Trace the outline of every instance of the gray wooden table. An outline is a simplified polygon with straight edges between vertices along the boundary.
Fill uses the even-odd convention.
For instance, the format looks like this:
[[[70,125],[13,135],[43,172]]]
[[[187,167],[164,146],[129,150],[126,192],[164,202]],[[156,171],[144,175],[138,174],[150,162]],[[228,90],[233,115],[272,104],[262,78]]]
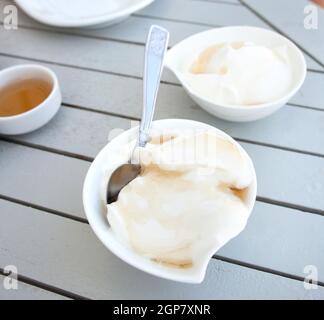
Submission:
[[[61,299],[81,298],[100,299],[154,298],[187,299],[241,299],[317,299],[324,298],[324,71],[324,9],[318,9],[319,30],[307,30],[303,29],[304,7],[310,3],[306,0],[221,0],[157,0],[153,4],[122,23],[108,28],[96,30],[56,30],[36,23],[19,11],[19,29],[9,31],[0,26],[0,69],[22,63],[40,63],[53,69],[58,75],[63,93],[63,106],[55,118],[41,129],[26,136],[0,137],[0,298]],[[127,129],[138,120],[141,111],[143,46],[149,26],[154,23],[168,28],[171,33],[171,46],[189,35],[214,27],[229,25],[252,25],[276,30],[296,42],[303,51],[308,63],[307,79],[299,93],[280,111],[268,118],[254,123],[236,124],[216,119],[199,108],[186,94],[175,78],[168,71],[164,74],[158,101],[156,118],[187,118],[206,122],[225,131],[239,141],[252,157],[256,167],[259,186],[257,203],[245,231],[218,252],[210,262],[205,280],[201,285],[186,285],[156,278],[130,267],[110,253],[97,239],[88,224],[83,211],[81,193],[83,180],[93,158],[107,142],[109,132],[115,128]],[[17,290],[6,290],[2,284],[5,279],[4,270],[9,265],[17,266],[20,283]],[[317,268],[318,288],[305,289],[304,280],[310,267]],[[1,8],[10,2],[1,0]]]

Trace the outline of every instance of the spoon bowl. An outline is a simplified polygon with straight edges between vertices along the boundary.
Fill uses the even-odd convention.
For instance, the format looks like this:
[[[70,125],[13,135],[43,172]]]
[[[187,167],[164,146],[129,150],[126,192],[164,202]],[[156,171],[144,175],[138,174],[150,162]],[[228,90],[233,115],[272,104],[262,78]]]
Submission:
[[[140,174],[141,170],[141,166],[134,164],[129,163],[122,165],[115,170],[111,176],[109,180],[109,182],[107,194],[107,203],[109,204],[115,202],[117,199],[118,195],[122,188],[123,188]]]

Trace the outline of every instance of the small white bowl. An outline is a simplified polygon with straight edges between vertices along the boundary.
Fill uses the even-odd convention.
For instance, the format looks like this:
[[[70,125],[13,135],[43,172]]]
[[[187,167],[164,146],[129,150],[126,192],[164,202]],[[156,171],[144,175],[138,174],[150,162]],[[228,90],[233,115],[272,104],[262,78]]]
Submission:
[[[142,9],[152,3],[155,0],[91,0],[93,1],[85,0],[45,0],[16,0],[15,1],[24,12],[34,19],[40,22],[51,26],[67,28],[93,28],[111,25],[119,22],[127,18],[133,13]]]
[[[121,259],[131,265],[141,270],[159,277],[180,282],[193,283],[199,283],[203,281],[209,260],[212,256],[220,247],[216,246],[211,251],[206,254],[205,258],[191,268],[185,269],[172,268],[157,264],[142,256],[120,243],[109,226],[107,219],[107,209],[102,196],[102,187],[109,179],[106,174],[107,162],[112,161],[114,153],[117,148],[130,142],[137,134],[139,128],[135,127],[124,132],[115,138],[104,147],[97,156],[90,167],[84,182],[83,193],[83,202],[86,215],[89,222],[96,235],[109,250]],[[253,171],[253,180],[249,189],[247,201],[250,214],[255,203],[257,184],[255,172],[253,164],[249,156],[238,143],[225,133],[209,125],[199,122],[189,120],[175,119],[167,119],[153,122],[152,131],[157,132],[172,132],[180,130],[199,129],[214,130],[234,143],[246,157]]]
[[[266,117],[285,105],[300,88],[305,79],[306,73],[306,64],[304,56],[294,43],[277,33],[266,29],[246,26],[235,26],[213,29],[199,33],[187,38],[179,43],[167,52],[165,64],[177,77],[186,91],[196,103],[208,112],[222,119],[231,121],[242,122],[257,120]],[[217,104],[201,95],[197,94],[186,82],[180,70],[183,60],[188,58],[188,53],[194,52],[200,52],[207,47],[218,43],[234,41],[247,41],[269,47],[273,47],[282,45],[286,45],[288,49],[288,53],[292,63],[293,75],[293,84],[289,92],[284,96],[278,100],[267,103],[250,106],[238,105],[225,105]]]
[[[30,79],[37,79],[45,81],[51,85],[51,91],[49,95],[42,103],[30,110],[20,114],[12,116],[2,117],[0,115],[0,134],[9,135],[13,135],[24,134],[35,130],[46,124],[57,112],[61,105],[61,94],[57,78],[54,72],[47,68],[39,65],[18,65],[0,71],[0,88],[1,88],[19,81]]]

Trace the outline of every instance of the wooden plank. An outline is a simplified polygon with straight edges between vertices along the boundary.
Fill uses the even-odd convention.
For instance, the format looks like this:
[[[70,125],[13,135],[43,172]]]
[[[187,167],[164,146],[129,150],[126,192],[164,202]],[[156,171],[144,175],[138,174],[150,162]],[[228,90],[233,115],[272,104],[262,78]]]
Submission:
[[[181,87],[162,84],[160,90],[157,107],[156,119],[167,118],[186,118],[205,122],[220,128],[236,138],[279,146],[285,148],[289,148],[317,154],[323,154],[324,132],[322,128],[324,113],[320,111],[310,110],[287,106],[272,116],[260,121],[244,124],[225,122],[210,115],[197,106],[185,93]],[[60,80],[64,102],[69,104],[78,105],[97,110],[139,118],[141,113],[142,95],[142,80],[132,79],[94,72],[48,65],[58,74]],[[51,140],[51,136],[64,135],[62,145],[64,146],[68,130],[73,127],[74,132],[79,132],[82,127],[86,128],[93,135],[98,136],[99,128],[105,132],[103,139],[107,137],[105,128],[111,129],[104,118],[89,115],[89,121],[85,113],[76,113],[76,120],[80,114],[81,119],[74,121],[73,116],[59,116],[62,125],[57,121],[50,134],[45,134],[43,140]],[[315,103],[314,95],[319,96],[320,92],[319,88],[321,83],[318,78],[324,82],[324,75],[311,73],[314,78],[309,77],[300,94],[300,100],[296,97],[296,101],[302,101],[307,96],[312,97],[308,100]],[[0,57],[0,68],[23,62],[23,60]],[[97,118],[95,123],[88,124],[93,117]],[[36,137],[35,144],[42,135],[31,135]],[[119,127],[117,123],[112,122],[112,126]],[[314,82],[314,86],[310,86],[310,82]],[[126,125],[130,127],[130,120]],[[72,139],[77,139],[74,134]],[[57,126],[61,129],[56,131]],[[69,135],[73,134],[72,130]]]
[[[323,210],[324,206],[324,198],[322,197],[324,172],[323,167],[324,158],[318,157],[275,149],[251,144],[241,143],[247,150],[254,161],[259,179],[259,196],[319,210]],[[34,134],[35,138],[31,138],[30,142],[52,148],[61,150],[61,142],[64,149],[68,152],[75,153],[75,151],[82,155],[93,157],[106,143],[109,130],[109,117],[105,117],[99,126],[106,132],[100,135],[96,129],[90,135],[86,130],[82,131],[78,125],[72,125],[72,130],[76,133],[69,137],[69,129],[65,130],[60,139],[56,129],[59,125],[53,121],[49,126],[49,134],[39,132]],[[45,166],[42,170],[46,170],[46,164],[41,163],[48,157],[55,157],[46,153],[46,157],[38,151],[33,152],[27,148],[23,148],[19,151],[20,147],[15,147],[10,144],[4,144],[2,152],[7,152],[7,148],[13,153],[10,157],[10,165],[6,167],[5,159],[0,160],[1,165],[7,169],[0,173],[0,177],[9,178],[15,171],[15,166],[20,166],[19,152],[25,152],[28,162],[29,160],[30,175],[35,171],[40,171],[39,165]],[[74,168],[76,176],[81,173],[85,173],[87,165],[83,160],[79,169]],[[42,196],[44,201],[54,202],[49,188],[47,195]],[[96,126],[100,122],[99,117],[95,115],[88,115],[93,119],[87,123],[96,123]],[[68,178],[65,173],[69,172],[68,166],[62,176],[62,183],[64,184]],[[49,165],[53,165],[54,170],[60,170],[54,158]],[[130,125],[130,121],[121,123],[118,127],[122,129]],[[63,165],[69,166],[71,159],[64,157]],[[15,192],[15,181],[7,181],[11,186],[11,190]],[[88,124],[85,123],[87,114],[83,114],[83,124],[88,127]],[[8,187],[4,183],[3,192],[8,192]],[[23,175],[27,174],[23,165],[21,168]],[[57,178],[55,174],[53,174],[53,184]],[[37,138],[37,135],[44,135],[44,138]],[[78,182],[82,182],[82,178],[78,178]],[[9,167],[14,171],[10,173]],[[298,178],[296,178],[296,172],[298,172]],[[25,192],[21,190],[22,196]],[[35,163],[32,162],[35,157]],[[78,198],[77,194],[73,195]],[[290,165],[294,162],[294,166]]]
[[[69,300],[65,297],[52,292],[41,289],[19,281],[17,289],[6,290],[3,285],[6,276],[0,275],[0,300]]]
[[[257,202],[256,206],[248,222],[246,229],[237,237],[231,241],[216,254],[229,258],[233,258],[243,262],[266,267],[275,270],[280,270],[284,272],[304,277],[304,268],[308,265],[312,265],[318,267],[319,279],[324,279],[324,256],[319,253],[324,251],[324,237],[323,233],[324,221],[324,216],[306,213],[300,211]]]
[[[270,266],[279,271],[302,276],[303,268],[306,264],[315,264],[320,268],[324,267],[324,257],[317,254],[323,250],[323,240],[322,231],[324,220],[322,216],[311,214],[307,214],[294,210],[268,204],[257,203],[248,228],[228,252],[224,249],[222,255],[229,258],[264,267]],[[82,182],[89,164],[83,161],[8,143],[0,142],[0,194],[36,205],[45,207],[80,218],[84,218],[81,195]],[[257,172],[259,180],[259,195],[271,197],[276,196],[278,200],[287,201],[292,200],[296,202],[300,200],[305,201],[305,196],[300,194],[306,192],[301,188],[308,188],[311,184],[305,187],[304,181],[312,181],[316,184],[323,180],[322,176],[317,177],[313,172],[314,179],[306,179],[308,163],[307,159],[296,157],[294,168],[288,173],[291,161],[286,162],[287,155],[283,153],[269,155],[265,150],[260,150],[255,154],[249,150],[251,146],[243,145],[257,162],[257,156],[261,153],[261,163],[257,163]],[[282,160],[279,173],[269,168],[269,163],[277,163],[277,157]],[[315,204],[324,200],[314,192],[310,196]],[[287,253],[283,244],[287,244],[296,243]],[[312,170],[319,171],[319,166],[314,163]],[[84,146],[89,145],[88,140],[84,137]],[[296,179],[296,171],[300,178]],[[265,171],[260,170],[260,165]],[[265,253],[264,248],[268,248]],[[296,180],[292,183],[292,179]]]
[[[177,109],[172,113],[167,111],[172,108],[173,104],[163,104],[161,100],[156,118],[158,119],[171,117],[192,119],[208,123],[226,132],[235,138],[245,141],[251,141],[290,149],[319,154],[323,155],[324,133],[322,129],[322,124],[324,120],[324,113],[320,111],[309,110],[302,108],[287,106],[281,111],[267,119],[247,124],[240,124],[227,122],[211,117],[206,113],[199,109],[189,109],[190,104],[184,105],[182,109],[180,104],[175,104]],[[108,137],[110,132],[117,129],[126,130],[139,123],[129,119],[123,119],[82,110],[63,107],[60,113],[45,127],[35,132],[23,136],[11,137],[14,141],[26,142],[41,146],[48,147],[74,154],[86,157],[93,157],[97,154],[98,150],[108,142]],[[305,125],[305,123],[310,123],[313,125]],[[289,122],[289,130],[286,128]],[[136,101],[138,106],[140,101]],[[300,130],[301,127],[305,129]]]
[[[82,67],[95,69],[103,71],[126,74],[138,77],[142,77],[142,66],[144,50],[143,46],[139,45],[134,45],[112,41],[106,41],[81,37],[73,35],[54,33],[36,30],[19,29],[12,32],[0,30],[0,43],[6,43],[6,45],[0,47],[0,52],[6,54],[11,54],[29,58],[36,59]]]
[[[0,46],[0,52],[5,54],[22,56],[31,59],[36,59],[78,67],[86,68],[90,68],[101,71],[110,72],[142,78],[142,74],[143,52],[144,48],[142,46],[96,39],[84,38],[77,36],[22,29],[13,32],[0,31],[0,42],[6,43],[6,46]],[[318,100],[324,81],[324,74],[309,72],[305,84],[299,93],[292,101],[298,104],[324,109],[324,105]],[[178,83],[174,76],[167,70],[165,70],[163,79],[173,83]],[[77,85],[81,82],[77,80]]]
[[[258,195],[267,198],[315,209],[323,212],[324,206],[324,199],[323,195],[324,187],[324,158],[311,156],[275,149],[268,148],[250,144],[242,143],[242,145],[250,155],[254,163],[258,178]]]
[[[25,275],[54,286],[59,287],[89,298],[102,299],[227,299],[319,299],[324,297],[324,290],[321,286],[316,290],[305,290],[302,282],[215,260],[210,262],[205,281],[199,285],[189,285],[172,282],[154,277],[132,268],[111,254],[96,238],[88,225],[41,212],[37,210],[0,200],[1,209],[0,214],[2,220],[10,223],[0,225],[1,240],[0,245],[3,252],[0,256],[0,265],[11,263],[16,265]]]
[[[60,156],[50,153],[17,146],[17,145],[0,142],[0,194],[1,194],[52,209],[79,217],[84,217],[82,202],[82,189],[84,178],[89,166],[89,162],[78,160],[64,156]]]
[[[151,17],[158,18],[170,19],[187,22],[214,25],[220,25],[224,26],[231,25],[253,25],[263,27],[267,25],[260,19],[243,6],[235,6],[217,2],[198,1],[176,0],[178,1],[170,0],[164,0],[162,1],[155,1],[154,3],[140,11],[139,14]]]
[[[300,206],[307,207],[322,211],[324,207],[323,189],[324,173],[323,168],[324,158],[302,154],[252,144],[242,143],[254,161],[259,179],[259,196]],[[36,199],[47,205],[53,204],[55,209],[71,212],[58,207],[61,203],[65,203],[68,207],[70,195],[65,195],[65,199],[54,200],[52,186],[59,190],[60,184],[69,186],[73,193],[73,199],[78,200],[79,196],[77,192],[81,189],[82,179],[79,175],[84,176],[88,164],[81,160],[79,166],[73,166],[73,171],[69,174],[69,166],[74,160],[62,156],[62,161],[55,155],[3,143],[2,154],[8,153],[9,163],[4,156],[0,161],[0,165],[5,169],[0,175],[4,182],[0,189],[5,195],[9,192],[8,196],[17,192],[19,196],[23,196],[26,201],[31,197],[30,192],[34,193],[36,190],[27,186],[27,190],[20,189],[15,191],[16,181],[11,180],[12,175],[20,172],[22,179],[31,179],[30,183],[37,183],[32,176],[34,172],[40,180],[48,166],[52,166],[51,172],[52,176],[49,181],[49,189],[43,191],[42,186],[38,187],[40,193],[36,193]],[[46,128],[31,135],[21,141],[25,141],[51,148],[70,152],[92,157],[106,144],[108,134],[112,125],[108,125],[110,117],[106,116],[100,119],[101,115],[84,113],[75,113],[75,121],[73,124],[73,114],[66,118],[67,123],[53,120]],[[79,183],[73,189],[69,177],[73,174],[77,175],[74,179]],[[130,125],[129,120],[121,121],[119,128],[123,129]],[[59,180],[57,176],[61,167],[65,168]],[[90,133],[86,130],[82,130],[81,122],[86,129],[91,129]],[[80,208],[72,210],[73,214],[79,212]],[[69,129],[57,130],[61,126]],[[102,133],[96,128],[102,128]]]
[[[324,67],[323,67],[320,65],[307,54],[308,53],[303,52],[306,62],[307,68],[308,70],[317,71],[323,72],[324,71]]]
[[[197,0],[199,1],[203,1],[216,2],[214,3],[221,2],[231,4],[241,5],[242,4],[238,1],[240,0]]]
[[[323,92],[324,82],[324,74],[320,73],[308,72],[304,83],[300,91],[292,98],[290,102],[294,103],[299,105],[312,107],[324,110]]]
[[[227,122],[214,118],[210,123],[238,139],[257,142],[300,151],[323,155],[323,148],[324,140],[323,127],[324,115],[323,111],[308,110],[304,108],[298,108],[286,105],[283,109],[268,118],[258,121],[250,123],[244,123],[240,124]]]
[[[324,65],[324,34],[322,29],[321,29],[324,22],[324,12],[320,7],[316,7],[317,25],[317,29],[307,29],[304,25],[304,18],[311,13],[304,14],[304,8],[312,4],[307,0],[287,0],[283,1],[279,0],[266,1],[252,0],[244,0],[242,1],[269,21],[278,29],[283,32],[296,42],[300,46],[302,47]]]
[[[23,11],[19,10],[19,27],[38,28],[36,29],[50,30],[54,32],[59,32],[77,34],[92,37],[97,37],[108,40],[112,39],[117,40],[133,42],[144,44],[150,27],[153,24],[158,24],[168,29],[171,35],[169,44],[172,46],[178,42],[191,35],[198,32],[204,31],[211,28],[206,26],[202,25],[173,21],[161,20],[154,18],[147,18],[132,16],[121,23],[104,28],[94,29],[70,29],[54,28],[37,22],[26,15]],[[0,15],[0,21],[3,21],[3,16]],[[12,3],[9,1],[4,1],[7,3]]]
[[[178,1],[170,0],[165,0],[161,1],[157,1],[134,15],[143,15],[160,19],[166,19],[182,21],[200,24],[220,25],[243,24],[252,24],[260,26],[266,25],[257,17],[241,5],[230,5],[221,0],[222,1],[198,1],[176,0]],[[2,1],[2,5],[5,5],[11,1]],[[237,2],[237,0],[224,0],[226,1]]]
[[[132,16],[122,23],[105,28],[95,29],[68,29],[54,28],[38,23],[30,18],[20,10],[19,13],[19,27],[38,28],[36,29],[50,30],[56,32],[70,33],[109,40],[113,39],[116,40],[126,41],[144,44],[146,40],[147,32],[152,24],[158,24],[168,29],[171,35],[170,42],[170,46],[174,45],[185,38],[196,33],[210,29],[210,27],[208,26],[177,21],[161,20],[157,18],[140,17]],[[306,54],[307,65],[311,69],[322,71],[324,70],[324,68],[318,64]],[[9,1],[3,1],[4,4],[12,3]],[[2,21],[2,18],[0,14],[0,21]],[[268,25],[267,28],[271,28]]]
[[[117,134],[130,128],[138,124],[138,121],[134,121],[108,115],[104,115],[93,112],[66,107],[62,107],[60,111],[50,123],[41,129],[26,135],[10,137],[11,141],[26,142],[35,146],[50,148],[62,152],[90,160],[95,157],[99,150],[108,143],[110,134]]]

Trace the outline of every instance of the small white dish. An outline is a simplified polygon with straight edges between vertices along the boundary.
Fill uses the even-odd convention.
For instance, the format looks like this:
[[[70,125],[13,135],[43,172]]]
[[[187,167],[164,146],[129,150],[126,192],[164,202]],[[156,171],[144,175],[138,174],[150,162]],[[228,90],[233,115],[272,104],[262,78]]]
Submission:
[[[51,91],[49,95],[42,103],[30,110],[17,115],[2,117],[0,115],[0,134],[9,135],[13,135],[24,134],[35,130],[46,124],[47,122],[51,120],[60,108],[62,99],[57,77],[54,72],[47,68],[39,65],[34,65],[20,65],[11,67],[0,71],[0,89],[18,81],[33,79],[41,80],[48,83],[51,87]]]
[[[114,161],[112,156],[117,148],[128,143],[135,138],[138,132],[138,126],[124,132],[115,138],[104,147],[96,157],[89,169],[84,183],[83,192],[83,202],[86,215],[91,226],[96,235],[109,250],[121,259],[131,265],[141,270],[159,277],[180,282],[193,283],[199,283],[203,281],[209,260],[212,256],[220,247],[217,246],[207,253],[204,259],[190,268],[184,269],[173,268],[160,265],[136,253],[122,244],[117,238],[109,226],[107,219],[107,208],[102,193],[103,185],[107,185],[108,178],[106,175],[107,161]],[[249,156],[237,142],[223,132],[209,125],[199,122],[189,120],[175,119],[167,119],[152,122],[152,132],[172,132],[180,130],[197,129],[214,130],[221,135],[229,139],[239,148],[250,164],[254,175],[253,180],[248,193],[248,207],[251,214],[256,198],[257,181],[253,164]]]
[[[133,13],[142,9],[154,1],[154,0],[78,0],[45,0],[15,0],[16,2],[23,11],[34,19],[45,24],[57,27],[73,28],[84,27],[97,27],[110,25],[121,21]]]
[[[176,45],[166,53],[165,66],[174,73],[183,86],[185,90],[195,102],[208,112],[222,119],[231,121],[242,122],[257,120],[266,117],[282,107],[294,96],[304,82],[306,74],[306,64],[304,56],[294,43],[277,33],[269,30],[255,27],[243,26],[236,26],[213,29],[199,33],[187,38]],[[289,92],[278,100],[267,103],[250,106],[238,105],[225,105],[217,104],[201,95],[197,94],[194,89],[187,84],[182,72],[180,71],[181,65],[191,51],[200,52],[212,45],[225,42],[235,42],[242,41],[253,42],[260,45],[271,47],[286,45],[288,49],[288,53],[292,63],[293,77],[293,83]]]

